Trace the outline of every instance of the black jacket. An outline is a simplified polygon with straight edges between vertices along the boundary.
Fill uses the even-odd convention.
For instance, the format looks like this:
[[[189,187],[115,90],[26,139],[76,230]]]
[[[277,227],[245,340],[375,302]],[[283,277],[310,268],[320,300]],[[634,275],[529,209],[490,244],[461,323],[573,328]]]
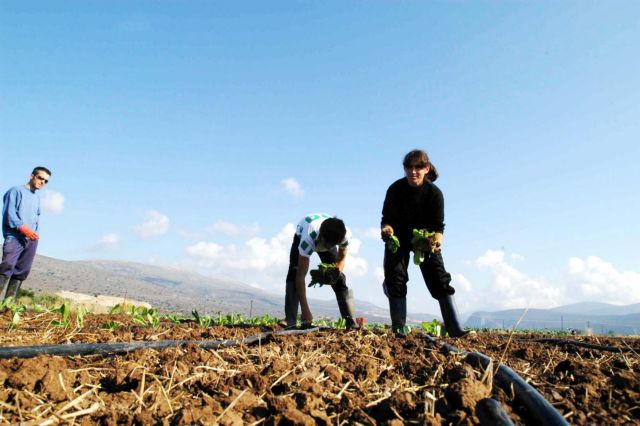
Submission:
[[[393,227],[395,234],[401,242],[401,246],[407,247],[412,237],[412,230],[425,228],[432,232],[442,233],[444,229],[444,199],[441,190],[434,184],[426,179],[422,186],[417,188],[410,186],[406,178],[401,178],[395,182],[388,188],[383,207],[381,225],[389,225]]]

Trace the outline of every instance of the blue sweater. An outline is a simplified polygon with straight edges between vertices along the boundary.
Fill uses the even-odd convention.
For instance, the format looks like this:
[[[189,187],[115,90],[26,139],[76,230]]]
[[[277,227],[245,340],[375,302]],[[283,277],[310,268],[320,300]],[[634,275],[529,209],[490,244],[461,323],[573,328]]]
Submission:
[[[24,238],[23,234],[17,229],[24,224],[28,225],[32,229],[37,232],[38,230],[40,212],[40,200],[39,195],[23,186],[17,186],[8,190],[3,197],[2,222],[2,229],[4,238]]]

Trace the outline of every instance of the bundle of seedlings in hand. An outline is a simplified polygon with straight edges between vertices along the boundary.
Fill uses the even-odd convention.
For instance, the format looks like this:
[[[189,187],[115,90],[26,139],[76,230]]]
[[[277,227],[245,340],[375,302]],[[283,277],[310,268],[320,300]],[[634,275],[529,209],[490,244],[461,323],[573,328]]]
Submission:
[[[430,232],[426,229],[413,229],[413,237],[411,241],[414,253],[414,264],[419,265],[423,262],[425,258],[425,254],[428,252],[433,252],[434,245],[435,241],[434,241],[436,233]]]
[[[394,235],[390,235],[392,236],[389,236],[386,242],[386,246],[388,250],[392,253],[396,253],[400,246],[400,244],[399,239]]]
[[[318,269],[310,270],[311,281],[308,287],[314,287],[317,285],[321,286],[324,285],[332,285],[336,283],[340,276],[340,272],[335,263],[319,263]]]

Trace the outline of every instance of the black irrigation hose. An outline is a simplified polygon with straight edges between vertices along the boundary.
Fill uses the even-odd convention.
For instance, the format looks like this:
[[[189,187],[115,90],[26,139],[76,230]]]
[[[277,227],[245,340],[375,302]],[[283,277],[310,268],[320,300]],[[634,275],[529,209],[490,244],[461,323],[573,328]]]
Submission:
[[[560,425],[564,426],[569,424],[555,408],[535,389],[510,368],[501,364],[495,372],[494,379],[495,383],[508,392],[513,391],[516,400],[520,402],[529,412],[536,422],[536,424],[549,425]],[[478,352],[468,352],[457,348],[447,343],[443,343],[443,347],[452,352],[458,353],[466,355],[465,360],[469,363],[480,363],[485,370],[491,365],[492,361],[488,356]],[[426,334],[424,334],[431,342],[435,344],[437,340]]]
[[[514,424],[508,416],[499,402],[492,398],[486,398],[479,401],[476,408],[476,413],[482,426],[513,426]]]
[[[130,352],[140,349],[162,349],[170,347],[183,346],[191,343],[205,349],[215,349],[242,344],[251,344],[269,339],[274,335],[287,335],[304,334],[325,329],[328,327],[315,327],[306,329],[292,329],[273,332],[264,332],[257,335],[246,337],[242,339],[220,340],[204,340],[200,341],[182,340],[143,341],[135,342],[103,343],[62,344],[27,346],[0,347],[0,360],[14,357],[23,358],[30,358],[40,355],[73,356],[122,353]]]
[[[251,344],[260,341],[264,341],[271,337],[272,332],[265,332],[258,335],[246,337],[242,339],[222,340],[205,340],[201,341],[179,340],[146,341],[138,342],[112,343],[97,343],[67,344],[32,346],[0,347],[0,359],[4,359],[13,357],[24,358],[29,358],[41,355],[69,356],[123,353],[134,351],[140,349],[162,349],[170,347],[183,346],[187,345],[191,343],[205,349],[215,349],[242,344]]]
[[[541,338],[539,339],[517,339],[518,341],[525,342],[552,343],[563,345],[569,345],[583,347],[597,350],[615,352],[631,352],[640,353],[640,348],[626,347],[622,347],[603,345],[598,345],[575,340],[552,338]]]

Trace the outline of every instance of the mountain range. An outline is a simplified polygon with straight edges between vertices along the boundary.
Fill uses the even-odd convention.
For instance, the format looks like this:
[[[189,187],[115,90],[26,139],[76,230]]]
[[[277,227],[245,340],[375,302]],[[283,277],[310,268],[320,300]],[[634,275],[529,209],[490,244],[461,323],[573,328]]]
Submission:
[[[267,314],[277,317],[283,317],[284,296],[267,292],[240,282],[208,277],[193,272],[125,261],[101,260],[68,261],[37,255],[30,277],[23,283],[24,288],[49,293],[68,291],[96,296],[101,295],[144,301],[164,312],[171,312],[189,315],[194,309],[203,314],[230,313],[257,316]],[[542,329],[590,331],[599,334],[636,335],[640,333],[640,303],[620,306],[597,302],[584,302],[548,309],[513,309],[494,312],[478,311],[471,314],[464,323],[464,327],[508,329],[516,327],[520,329]],[[389,309],[356,299],[357,316],[366,317],[369,323],[389,323]],[[338,318],[339,314],[335,300],[308,299],[315,317]],[[425,313],[408,313],[407,322],[414,324],[441,318],[436,315]]]

